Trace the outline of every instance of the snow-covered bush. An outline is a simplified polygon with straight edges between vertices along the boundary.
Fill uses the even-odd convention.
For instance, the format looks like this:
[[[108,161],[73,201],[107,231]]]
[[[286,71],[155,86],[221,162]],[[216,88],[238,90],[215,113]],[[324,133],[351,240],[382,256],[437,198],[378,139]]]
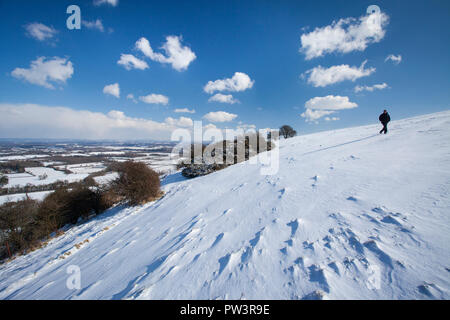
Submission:
[[[284,125],[280,128],[279,133],[281,137],[282,135],[285,139],[290,138],[296,136],[297,132],[290,126],[288,125]]]
[[[161,195],[159,175],[145,164],[140,162],[127,161],[122,163],[118,168],[119,177],[111,183],[111,190],[129,204],[134,205],[141,204],[157,198]]]
[[[187,164],[182,171],[182,175],[188,178],[192,178],[209,174],[210,173],[220,170],[228,166],[224,164]]]
[[[182,175],[188,178],[192,178],[205,175],[225,168],[230,165],[236,164],[245,161],[261,152],[269,151],[274,147],[272,142],[266,140],[262,135],[255,133],[249,132],[245,135],[234,139],[234,141],[226,141],[226,140],[207,146],[202,146],[202,159],[195,159],[191,147],[191,159],[188,159],[187,163],[182,163],[178,164],[177,168],[183,168]],[[210,161],[215,157],[220,157],[221,163]]]

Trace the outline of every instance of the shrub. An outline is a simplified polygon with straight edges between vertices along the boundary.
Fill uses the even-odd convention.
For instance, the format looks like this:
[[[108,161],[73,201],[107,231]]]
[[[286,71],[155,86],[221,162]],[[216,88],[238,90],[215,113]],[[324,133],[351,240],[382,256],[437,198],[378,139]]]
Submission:
[[[213,172],[218,171],[227,167],[227,165],[223,164],[187,164],[182,171],[182,175],[187,178],[192,178],[209,174]]]
[[[57,231],[60,227],[64,225],[64,221],[62,217],[62,213],[65,203],[64,203],[68,196],[68,189],[65,187],[59,187],[53,192],[49,194],[44,198],[39,207],[37,214],[38,228],[36,229],[37,237],[40,238],[44,237],[52,233]]]
[[[73,224],[77,222],[80,217],[86,218],[93,214],[98,214],[109,208],[121,200],[112,189],[92,187],[84,182],[81,182],[68,185],[62,185],[57,188],[40,202],[27,198],[23,200],[15,202],[8,202],[0,206],[0,260],[8,256],[7,243],[11,254],[34,248],[39,241],[44,239],[60,228],[67,224]]]
[[[258,133],[247,132],[244,137],[235,138],[233,142],[224,140],[216,143],[211,146],[209,146],[207,151],[205,146],[203,149],[203,154],[202,163],[196,164],[192,163],[182,163],[177,164],[177,169],[183,168],[182,173],[183,177],[192,178],[205,175],[225,168],[230,165],[245,161],[259,153],[272,150],[274,145],[271,141],[267,141],[263,136]],[[222,155],[222,163],[211,163],[207,156],[215,157],[217,152],[217,156]],[[227,163],[227,158],[232,160]],[[210,151],[210,155],[206,153]],[[191,155],[191,162],[193,158]]]
[[[66,187],[58,188],[53,192],[46,196],[40,205],[38,211],[39,235],[47,235],[53,232],[67,224],[73,224],[77,222],[80,217],[86,218],[92,214],[97,214],[102,212],[108,208],[101,200],[102,196],[100,190],[92,189],[82,183],[73,184],[71,190]]]
[[[6,176],[0,176],[0,187],[7,185],[9,181],[9,178]]]
[[[279,131],[280,135],[281,135],[286,139],[292,137],[294,137],[297,133],[291,126],[287,125],[283,125],[280,129]]]
[[[104,170],[107,172],[118,172],[120,167],[121,167],[122,163],[120,162],[114,161],[110,161],[112,162],[109,162],[106,169]]]
[[[97,184],[94,178],[90,175],[84,179],[83,180],[83,184],[89,187],[93,187],[98,185]]]
[[[7,254],[6,244],[8,244],[9,250],[11,254],[28,249],[33,243],[35,239],[33,230],[35,225],[38,206],[38,202],[27,197],[26,199],[15,202],[7,202],[0,206],[0,238],[2,238],[4,246],[0,250],[0,258],[5,258]]]
[[[98,189],[98,194],[99,198],[98,209],[101,213],[102,212],[110,208],[121,201],[121,198],[113,188],[107,187],[103,187]]]
[[[87,186],[80,183],[73,188],[67,193],[67,197],[64,202],[65,206],[62,213],[64,224],[69,223],[76,223],[79,217],[86,218],[92,214],[96,214],[100,213],[99,204],[99,193],[91,189]]]
[[[111,187],[111,191],[128,203],[128,204],[133,205],[141,204],[161,196],[159,175],[144,163],[130,161],[122,162],[118,169],[119,178],[113,181]]]

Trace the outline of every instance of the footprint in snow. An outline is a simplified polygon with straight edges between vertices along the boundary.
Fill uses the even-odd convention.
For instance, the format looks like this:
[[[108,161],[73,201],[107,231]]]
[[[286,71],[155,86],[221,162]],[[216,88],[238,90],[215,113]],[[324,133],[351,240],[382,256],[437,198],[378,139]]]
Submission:
[[[310,179],[314,181],[314,184],[313,182],[312,187],[316,187],[317,185],[317,183],[320,177],[319,175],[316,175]]]
[[[301,298],[303,300],[324,300],[326,296],[326,295],[323,291],[319,290],[316,290],[306,295]]]
[[[377,207],[372,209],[373,212],[377,213],[383,217],[379,220],[382,222],[395,225],[401,227],[405,230],[401,230],[405,232],[411,232],[407,228],[403,228],[403,226],[404,225],[397,220],[401,219],[403,222],[407,222],[408,219],[403,214],[396,212],[398,213],[391,212],[383,208]],[[412,226],[411,229],[414,229],[414,226]]]
[[[319,266],[317,265],[312,265],[307,268],[308,269],[309,279],[312,282],[317,282],[322,288],[324,290],[328,293],[329,293],[329,285],[326,278],[324,270]]]
[[[240,189],[246,185],[247,185],[247,183],[243,183],[238,186],[231,189],[231,191],[236,191]]]
[[[338,267],[336,263],[337,262],[332,262],[328,264],[329,267],[339,276],[340,276],[340,272]]]
[[[211,246],[210,249],[216,246],[222,239],[224,237],[224,233],[219,233],[221,234],[217,235],[215,240]]]
[[[380,222],[376,219],[370,215],[365,213],[361,215],[365,217],[368,219],[369,219],[369,221],[377,225],[380,225]]]
[[[377,243],[373,240],[370,240],[366,242],[365,241],[364,246],[375,254],[381,262],[388,266],[392,269],[394,267],[393,264],[392,258],[386,253],[378,247]]]
[[[324,246],[330,249],[332,249],[331,243],[333,242],[333,239],[328,235],[326,236],[322,239],[324,242]]]
[[[290,239],[283,242],[285,243],[290,247],[294,246],[293,245],[293,241],[294,240]]]
[[[287,226],[291,228],[291,233],[290,237],[293,238],[295,235],[298,229],[299,225],[299,220],[297,219],[294,220],[286,224]]]
[[[420,285],[417,287],[419,292],[422,294],[427,296],[428,297],[433,299],[440,298],[442,292],[435,284],[431,283],[424,282],[424,284]]]
[[[395,218],[390,215],[388,215],[381,219],[382,222],[392,224],[399,226],[402,226],[402,224],[395,219]]]
[[[397,212],[397,213],[392,212],[388,211],[385,207],[375,207],[377,208],[373,208],[372,211],[379,214],[383,216],[389,215],[397,217],[402,217],[402,214]],[[401,219],[406,220],[406,217],[404,217]]]
[[[223,215],[225,215],[229,213],[234,209],[230,208],[225,210],[224,210],[222,214]]]
[[[281,198],[285,195],[286,191],[286,188],[281,188],[283,189],[279,190],[279,194],[280,193],[278,198],[281,199],[283,199]]]
[[[303,244],[303,248],[306,249],[312,250],[314,253],[314,242],[312,242],[304,241]]]

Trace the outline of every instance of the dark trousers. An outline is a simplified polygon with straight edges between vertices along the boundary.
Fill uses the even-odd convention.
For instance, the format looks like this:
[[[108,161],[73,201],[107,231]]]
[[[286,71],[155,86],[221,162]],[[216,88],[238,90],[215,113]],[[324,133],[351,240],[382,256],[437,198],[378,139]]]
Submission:
[[[382,123],[383,125],[383,127],[381,131],[379,132],[380,134],[384,132],[385,135],[388,131],[387,127],[387,123]]]

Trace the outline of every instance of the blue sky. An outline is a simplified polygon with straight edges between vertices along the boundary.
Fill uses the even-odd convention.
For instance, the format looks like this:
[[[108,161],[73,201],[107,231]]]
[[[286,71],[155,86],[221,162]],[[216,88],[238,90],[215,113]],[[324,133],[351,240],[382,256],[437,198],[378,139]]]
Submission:
[[[1,138],[127,138],[169,139],[171,130],[180,127],[189,127],[192,120],[203,120],[203,124],[219,128],[236,127],[276,128],[284,124],[292,125],[300,134],[331,129],[375,123],[381,111],[387,107],[394,119],[449,109],[450,1],[169,1],[107,0],[71,1],[41,1],[1,0],[0,5],[0,30],[2,41],[0,69],[0,110],[3,114],[0,134]],[[73,3],[80,6],[82,23],[81,30],[69,30],[66,26],[66,8]],[[134,68],[128,70],[118,62],[123,54],[132,56],[148,67],[142,70]],[[170,36],[181,54],[175,57],[161,47],[165,45]],[[135,46],[143,36],[153,50],[149,56]],[[371,16],[376,17],[373,33],[367,34],[363,20]],[[370,16],[366,9],[371,5],[377,5],[381,11]],[[40,66],[34,72],[30,67],[33,61]],[[119,92],[104,87],[117,84]],[[185,108],[196,113],[174,112]],[[212,89],[207,93],[205,87],[210,80]],[[215,96],[215,100],[240,102],[230,103],[208,100]]]

